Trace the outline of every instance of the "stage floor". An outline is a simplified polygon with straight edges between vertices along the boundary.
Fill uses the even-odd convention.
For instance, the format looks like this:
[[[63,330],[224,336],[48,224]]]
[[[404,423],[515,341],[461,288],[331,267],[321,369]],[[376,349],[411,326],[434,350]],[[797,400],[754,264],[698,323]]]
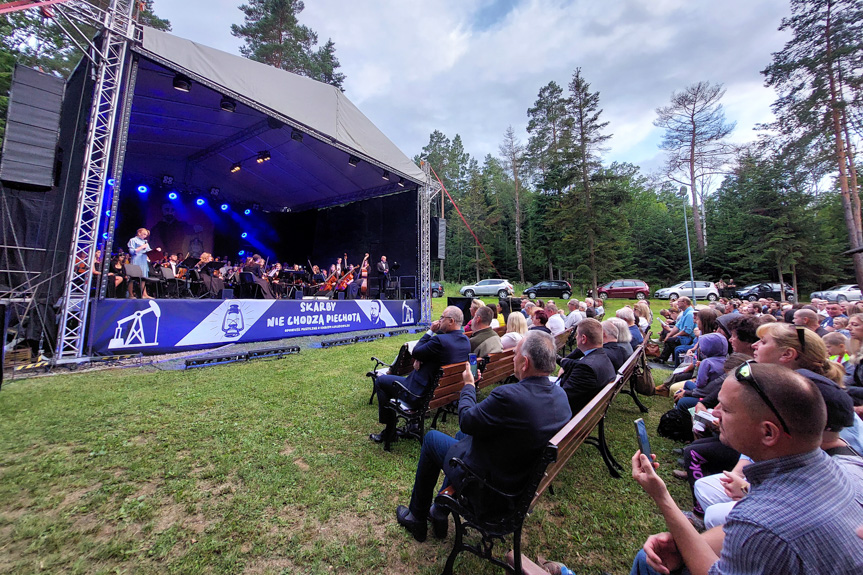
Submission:
[[[129,353],[162,354],[214,347],[227,344],[278,340],[290,337],[321,335],[416,325],[420,318],[420,300],[265,300],[231,299],[227,300],[127,299],[119,300],[105,299],[91,302],[91,322],[89,331],[93,354],[120,354]]]

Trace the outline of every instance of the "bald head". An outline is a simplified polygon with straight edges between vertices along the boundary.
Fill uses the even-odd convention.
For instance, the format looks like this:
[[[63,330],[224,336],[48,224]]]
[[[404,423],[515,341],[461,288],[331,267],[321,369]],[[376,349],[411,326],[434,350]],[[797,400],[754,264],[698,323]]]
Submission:
[[[455,306],[447,306],[443,312],[442,317],[451,318],[448,320],[442,320],[439,329],[440,332],[446,333],[460,329],[464,321],[464,315],[461,309]]]

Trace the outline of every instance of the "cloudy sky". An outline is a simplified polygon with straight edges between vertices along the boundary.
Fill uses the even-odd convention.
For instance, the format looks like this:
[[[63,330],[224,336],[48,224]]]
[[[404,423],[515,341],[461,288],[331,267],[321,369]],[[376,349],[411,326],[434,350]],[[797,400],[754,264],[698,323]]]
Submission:
[[[320,44],[332,37],[346,82],[346,95],[410,157],[420,152],[435,128],[451,137],[460,134],[469,153],[480,160],[488,153],[496,154],[506,128],[512,124],[522,141],[526,141],[527,109],[532,106],[541,87],[553,80],[565,88],[577,66],[599,96],[612,137],[607,161],[630,161],[649,171],[661,165],[660,131],[652,125],[656,108],[667,104],[672,92],[700,80],[724,84],[728,90],[723,101],[728,119],[737,123],[734,141],[751,141],[755,123],[771,120],[772,89],[764,88],[760,72],[788,38],[776,29],[789,11],[788,0],[568,0],[307,0],[299,21],[317,31]],[[241,42],[230,34],[231,23],[242,23],[241,0],[155,0],[155,12],[172,22],[174,34],[236,54]]]

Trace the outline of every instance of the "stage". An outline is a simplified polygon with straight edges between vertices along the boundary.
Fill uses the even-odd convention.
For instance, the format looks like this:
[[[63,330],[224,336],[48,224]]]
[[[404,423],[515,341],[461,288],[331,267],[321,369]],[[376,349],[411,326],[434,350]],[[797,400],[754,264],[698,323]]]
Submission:
[[[156,354],[208,348],[226,344],[278,340],[290,337],[332,334],[374,329],[395,328],[417,325],[421,306],[418,300],[255,300],[243,299],[209,300],[136,299],[91,301],[91,342],[93,355],[135,353]]]

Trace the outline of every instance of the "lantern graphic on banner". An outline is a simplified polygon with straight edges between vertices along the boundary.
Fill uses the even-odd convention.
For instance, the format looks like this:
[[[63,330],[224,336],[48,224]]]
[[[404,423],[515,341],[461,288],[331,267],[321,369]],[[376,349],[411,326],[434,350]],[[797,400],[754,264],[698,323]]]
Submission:
[[[222,324],[222,330],[226,337],[234,338],[239,337],[245,326],[243,316],[238,304],[231,304],[225,314]]]

